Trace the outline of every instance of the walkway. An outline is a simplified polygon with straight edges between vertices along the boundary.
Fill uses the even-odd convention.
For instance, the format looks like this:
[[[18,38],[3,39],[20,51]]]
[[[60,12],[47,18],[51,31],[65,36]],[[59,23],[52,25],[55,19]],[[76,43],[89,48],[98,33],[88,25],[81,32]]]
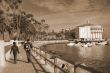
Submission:
[[[7,65],[3,71],[2,73],[45,73],[40,71],[42,71],[42,70],[39,65],[40,64],[37,64],[34,60],[34,58],[33,60],[31,56],[32,62],[33,63],[27,63],[26,56],[24,49],[21,47],[19,48],[21,57],[22,58],[18,57],[18,59],[17,64],[14,64],[13,61],[12,56],[8,61],[7,59],[6,65]]]

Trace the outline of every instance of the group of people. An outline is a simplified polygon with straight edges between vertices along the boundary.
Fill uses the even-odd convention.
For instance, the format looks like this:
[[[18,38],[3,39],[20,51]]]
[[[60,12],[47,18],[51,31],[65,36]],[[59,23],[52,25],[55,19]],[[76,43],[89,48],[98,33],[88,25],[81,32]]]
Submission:
[[[30,55],[31,48],[33,48],[33,46],[29,39],[27,39],[26,43],[23,44],[25,52],[26,52],[27,57],[27,61],[28,63],[31,62]],[[12,44],[10,54],[13,53],[14,59],[14,64],[18,63],[16,62],[17,60],[17,56],[20,52],[19,53],[19,49],[16,43],[17,42],[13,42],[13,46]]]

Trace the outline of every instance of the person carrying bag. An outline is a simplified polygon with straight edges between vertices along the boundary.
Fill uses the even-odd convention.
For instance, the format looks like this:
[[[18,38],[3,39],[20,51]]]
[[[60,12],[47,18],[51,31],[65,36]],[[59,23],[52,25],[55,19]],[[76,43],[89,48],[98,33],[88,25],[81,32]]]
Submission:
[[[24,48],[26,52],[28,63],[31,61],[30,58],[30,51],[33,47],[33,46],[29,39],[26,40],[28,41],[24,44]]]

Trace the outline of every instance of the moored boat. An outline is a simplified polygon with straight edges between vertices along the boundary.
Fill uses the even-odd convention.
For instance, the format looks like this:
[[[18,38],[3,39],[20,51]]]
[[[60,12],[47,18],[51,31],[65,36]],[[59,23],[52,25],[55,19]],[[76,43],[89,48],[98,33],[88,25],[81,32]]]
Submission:
[[[108,45],[108,41],[104,41],[102,42],[96,43],[96,45]]]
[[[71,42],[66,45],[68,46],[74,46],[76,44],[72,42]]]

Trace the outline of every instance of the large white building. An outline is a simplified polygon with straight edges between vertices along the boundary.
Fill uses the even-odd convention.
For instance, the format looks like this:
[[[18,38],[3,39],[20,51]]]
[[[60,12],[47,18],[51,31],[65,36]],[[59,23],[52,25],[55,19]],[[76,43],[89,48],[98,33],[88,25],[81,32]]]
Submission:
[[[79,26],[76,28],[75,29],[75,38],[80,39],[82,39],[86,41],[101,41],[103,38],[103,27],[100,25],[96,25],[88,23],[88,24],[83,25]]]

